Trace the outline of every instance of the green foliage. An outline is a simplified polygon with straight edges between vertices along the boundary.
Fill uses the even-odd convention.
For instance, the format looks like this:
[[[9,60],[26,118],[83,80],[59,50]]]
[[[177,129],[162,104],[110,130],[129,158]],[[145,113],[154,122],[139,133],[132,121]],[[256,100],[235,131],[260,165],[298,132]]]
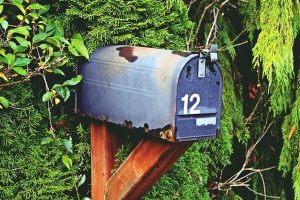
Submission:
[[[259,4],[257,0],[250,0],[246,3],[241,1],[240,3],[241,9],[241,13],[244,17],[245,15],[244,22],[244,23],[248,32],[251,43],[254,39],[254,34],[260,25],[258,22],[259,22],[260,15]]]
[[[271,109],[275,115],[288,108],[290,100],[286,94],[291,88],[290,81],[293,77],[294,74],[293,69],[293,53],[294,35],[292,23],[293,17],[293,4],[292,0],[285,0],[281,1],[277,0],[260,0],[260,19],[258,27],[261,31],[259,34],[257,41],[253,50],[253,60],[254,66],[262,70],[262,75],[266,77],[269,82],[269,86],[272,86],[271,89],[272,94],[270,99],[271,101]]]
[[[126,1],[122,0],[96,1],[98,0],[71,1],[61,0],[56,5],[64,14],[60,18],[64,23],[68,31],[72,32],[75,30],[82,33],[89,49],[93,50],[99,47],[109,44],[114,44],[118,43],[136,45],[156,47],[168,47],[172,49],[184,49],[186,44],[185,37],[193,28],[193,23],[189,20],[186,7],[182,1],[171,1],[166,5],[165,1],[157,0],[132,0]]]
[[[294,8],[293,6],[294,14],[293,23],[294,33],[296,37],[299,32],[300,28],[300,2],[296,0],[294,3]]]
[[[299,141],[300,113],[300,74],[298,71],[298,81],[296,87],[297,89],[296,94],[296,98],[293,104],[292,104],[290,113],[285,117],[282,127],[283,139],[283,145],[280,157],[279,168],[282,172],[284,176],[292,171],[293,173],[293,182],[295,194],[295,199],[300,200],[300,173],[299,169],[300,165],[299,152],[299,145],[300,139]]]
[[[62,69],[69,60],[70,58],[66,47],[76,49],[69,52],[76,56],[83,56],[87,59],[89,58],[88,51],[84,45],[80,35],[75,35],[73,39],[71,39],[71,44],[64,36],[64,32],[58,21],[46,17],[46,13],[48,10],[48,6],[44,6],[39,4],[21,0],[13,0],[0,3],[0,21],[2,28],[2,33],[0,36],[0,88],[29,81],[32,77],[48,73],[52,73],[64,75]],[[43,99],[47,101],[56,95],[55,94],[51,95],[48,90]],[[66,101],[66,96],[60,96]],[[6,107],[3,103],[1,100],[1,104]],[[54,88],[52,92],[56,92]]]
[[[299,200],[300,198],[300,153],[297,160],[297,165],[294,167],[293,172],[293,182],[294,180],[293,186],[295,194],[295,200]]]
[[[70,137],[76,138],[76,142],[72,147],[74,154],[70,153],[69,149],[69,143],[67,149],[65,148],[64,141],[59,138],[55,138],[49,137],[47,122],[47,110],[45,106],[39,99],[39,93],[34,93],[29,84],[27,84],[0,91],[5,95],[12,99],[16,99],[15,104],[15,108],[0,111],[0,199],[69,199],[74,197],[75,187],[79,182],[79,173],[85,173],[89,168],[89,153],[90,149],[88,143],[88,131],[84,130],[82,126],[78,125],[76,131],[76,121],[73,121],[73,127],[64,127],[58,128],[61,137],[68,141]],[[72,159],[73,166],[69,165],[69,170],[63,164],[60,160],[66,156]],[[61,124],[64,118],[56,119],[54,124]],[[38,85],[34,88],[38,89]]]

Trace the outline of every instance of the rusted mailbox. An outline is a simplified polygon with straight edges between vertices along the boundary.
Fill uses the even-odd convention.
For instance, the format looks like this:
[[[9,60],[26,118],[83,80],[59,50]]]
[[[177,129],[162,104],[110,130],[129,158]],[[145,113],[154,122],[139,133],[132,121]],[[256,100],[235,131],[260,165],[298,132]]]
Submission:
[[[141,128],[144,132],[173,142],[194,140],[207,137],[215,137],[219,130],[221,107],[222,77],[217,61],[216,53],[214,47],[209,51],[204,51],[196,53],[174,51],[150,48],[131,46],[109,46],[98,49],[91,55],[90,62],[86,62],[81,65],[79,69],[83,77],[83,82],[79,90],[78,101],[78,112],[91,117],[134,128]]]

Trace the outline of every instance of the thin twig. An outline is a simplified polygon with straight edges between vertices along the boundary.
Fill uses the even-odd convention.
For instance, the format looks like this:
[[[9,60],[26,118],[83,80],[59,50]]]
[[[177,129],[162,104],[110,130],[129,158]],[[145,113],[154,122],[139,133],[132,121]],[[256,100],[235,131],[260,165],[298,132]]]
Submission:
[[[0,88],[2,88],[12,86],[26,82],[27,82],[31,79],[26,78],[18,81],[2,84],[1,83]]]
[[[188,7],[188,11],[189,11],[193,3],[194,3],[198,0],[190,0],[189,6]]]
[[[262,169],[246,168],[244,168],[244,171],[252,171],[246,175],[243,176],[237,179],[236,181],[241,181],[246,178],[247,178],[252,175],[256,173],[260,173],[266,171],[271,170],[277,167],[275,166],[271,167],[270,167]]]
[[[265,197],[276,199],[280,199],[280,197],[276,196],[272,196],[263,194],[256,191],[252,189],[248,186],[245,186],[247,189],[258,195]]]
[[[232,40],[232,44],[233,43],[240,38],[240,37],[243,33],[247,31],[246,27],[245,29],[244,29]]]
[[[246,32],[247,29],[246,28],[242,30],[242,31],[229,43],[234,44],[234,42],[240,38],[244,32]],[[221,50],[227,47],[225,46],[218,48]]]
[[[211,37],[213,31],[216,24],[217,20],[220,10],[221,9],[217,9],[217,11],[215,15],[213,23],[209,33],[206,41],[206,45],[208,45],[210,41],[210,37]]]
[[[52,122],[52,116],[50,104],[50,100],[48,100],[47,103],[48,115],[49,119],[50,131],[53,131],[54,130]],[[45,75],[42,75],[45,85],[47,93],[48,91],[49,93],[49,89],[47,81]]]
[[[198,34],[200,30],[200,28],[204,19],[204,17],[207,11],[215,2],[214,0],[213,2],[212,2],[207,6],[205,7],[203,11],[200,19],[197,26],[194,36],[193,41],[195,41]]]
[[[221,48],[216,51],[219,51],[220,52],[228,50],[238,46],[244,45],[244,44],[248,43],[248,41],[244,41],[244,42],[239,43],[228,47],[224,49]]]
[[[276,166],[266,168],[262,169],[258,169],[246,167],[250,161],[250,157],[256,147],[269,130],[272,125],[273,125],[274,121],[270,122],[272,123],[267,124],[267,121],[266,123],[261,134],[258,138],[256,142],[248,149],[245,156],[245,160],[240,170],[229,178],[224,182],[219,182],[215,183],[215,186],[210,190],[220,190],[228,192],[230,188],[237,187],[245,187],[249,189],[249,183],[251,180],[250,176],[251,176],[258,173],[261,177],[264,189],[264,194],[259,193],[251,189],[251,191],[257,194],[265,197],[276,198],[278,197],[275,197],[266,195],[266,191],[265,182],[263,177],[262,172],[270,170],[275,168]],[[246,172],[248,174],[241,176],[241,174]]]
[[[262,182],[263,185],[264,195],[266,195],[266,189],[265,182],[263,176],[261,172],[259,172]],[[266,196],[264,196],[264,199],[266,200]]]
[[[265,129],[263,133],[258,139],[254,145],[255,148],[257,145],[265,135],[273,124],[274,124],[274,119]]]
[[[227,0],[223,2],[217,10],[215,16],[214,15],[214,20],[208,36],[206,41],[206,45],[208,45],[210,41],[210,36],[211,38],[212,33],[215,28],[218,16],[219,16],[220,11],[225,4],[229,2],[229,0]]]
[[[75,182],[75,187],[77,198],[79,200],[80,200],[80,196],[78,191],[78,187]]]
[[[250,117],[247,117],[245,121],[246,125],[251,123],[253,120],[254,116],[256,113],[259,107],[259,105],[262,100],[265,93],[263,92],[260,96],[260,97],[253,110],[249,116]]]

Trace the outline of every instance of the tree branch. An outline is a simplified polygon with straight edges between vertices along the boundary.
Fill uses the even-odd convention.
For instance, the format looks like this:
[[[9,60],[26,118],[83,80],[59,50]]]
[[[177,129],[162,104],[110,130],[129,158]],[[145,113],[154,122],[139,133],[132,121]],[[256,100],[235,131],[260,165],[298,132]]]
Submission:
[[[195,41],[198,34],[200,30],[200,28],[202,24],[204,17],[207,11],[215,2],[214,0],[213,2],[212,2],[207,6],[205,7],[203,11],[200,19],[197,26],[194,36],[193,41]]]
[[[278,198],[278,197],[266,195],[266,191],[265,182],[263,177],[262,172],[274,169],[276,166],[266,168],[262,169],[258,169],[246,167],[248,165],[250,157],[256,147],[265,135],[269,130],[272,125],[273,125],[274,121],[268,124],[270,125],[265,125],[261,135],[259,136],[257,140],[247,151],[245,156],[245,160],[240,170],[229,178],[224,182],[219,181],[214,183],[214,187],[211,188],[211,190],[227,191],[228,192],[231,188],[236,187],[245,187],[248,189],[250,188],[249,183],[251,180],[250,176],[254,175],[255,174],[259,174],[261,178],[263,185],[264,190],[264,194],[262,194],[251,189],[250,191],[254,192],[254,193],[265,197],[274,198]],[[246,172],[248,174],[241,176],[241,174]]]
[[[227,0],[223,2],[219,7],[216,12],[214,16],[214,20],[208,36],[206,41],[206,45],[208,45],[210,41],[210,38],[212,34],[213,30],[215,30],[216,26],[217,19],[219,15],[221,9],[223,8],[225,4],[229,2],[229,0]]]

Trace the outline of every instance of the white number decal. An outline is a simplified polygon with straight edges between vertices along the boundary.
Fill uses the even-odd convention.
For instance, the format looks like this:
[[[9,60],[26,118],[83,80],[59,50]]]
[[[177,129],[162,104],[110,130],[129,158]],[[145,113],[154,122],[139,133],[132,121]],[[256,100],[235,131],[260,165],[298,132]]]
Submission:
[[[200,110],[196,109],[200,102],[200,98],[199,94],[198,94],[195,93],[191,95],[189,99],[189,95],[187,93],[184,97],[180,98],[182,99],[180,100],[184,102],[184,111],[183,109],[184,114],[200,114]],[[191,102],[195,101],[193,100],[196,99],[196,101],[192,106],[188,112],[188,99]]]
[[[190,102],[194,102],[193,101],[196,97],[196,102],[194,104],[191,108],[190,110],[190,114],[200,114],[200,110],[198,110],[196,109],[200,102],[200,98],[199,94],[192,94],[190,98]]]
[[[183,97],[182,97],[181,101],[185,102],[184,103],[184,114],[188,114],[188,94],[187,94]]]

